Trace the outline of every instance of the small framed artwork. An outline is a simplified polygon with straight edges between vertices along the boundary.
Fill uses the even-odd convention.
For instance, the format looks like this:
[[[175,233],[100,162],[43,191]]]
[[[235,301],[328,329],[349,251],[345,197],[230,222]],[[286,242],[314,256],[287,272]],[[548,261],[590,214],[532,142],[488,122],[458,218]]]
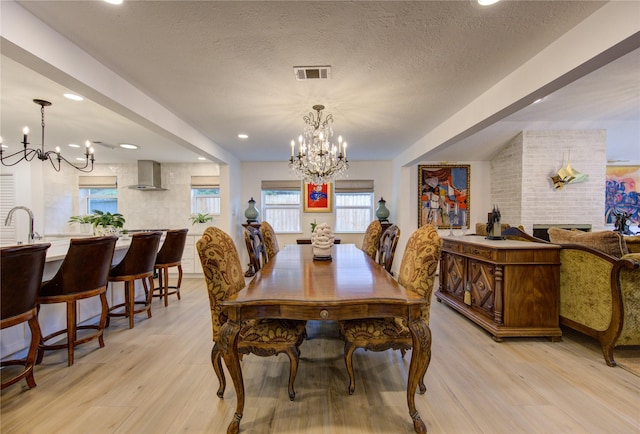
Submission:
[[[640,224],[640,166],[606,166],[606,173],[605,210],[605,225],[612,225],[616,223],[617,216],[622,215],[626,217],[628,223],[636,225]]]
[[[332,194],[332,183],[317,184],[309,183],[304,183],[304,212],[332,212],[333,199]]]
[[[419,165],[418,176],[418,225],[431,224],[440,229],[457,228],[468,228],[470,220],[470,165],[442,165]]]

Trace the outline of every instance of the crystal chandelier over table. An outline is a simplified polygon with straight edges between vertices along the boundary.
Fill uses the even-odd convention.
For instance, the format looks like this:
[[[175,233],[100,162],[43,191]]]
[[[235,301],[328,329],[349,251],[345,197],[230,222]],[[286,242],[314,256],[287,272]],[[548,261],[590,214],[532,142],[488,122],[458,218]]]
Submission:
[[[303,117],[306,124],[303,134],[299,136],[297,155],[295,150],[296,146],[295,140],[291,140],[291,156],[289,162],[290,169],[293,174],[308,183],[319,184],[332,182],[337,178],[345,177],[349,166],[347,158],[347,142],[342,140],[342,136],[338,137],[337,145],[332,141],[333,135],[332,123],[334,119],[330,113],[322,120],[322,111],[325,107],[321,105],[313,105],[316,115],[312,112]]]
[[[4,144],[0,148],[0,163],[5,166],[13,166],[23,161],[29,162],[36,158],[42,161],[49,161],[55,171],[59,172],[63,161],[70,166],[82,172],[87,173],[93,171],[94,159],[94,150],[90,145],[88,139],[85,144],[84,165],[77,165],[69,161],[62,156],[60,148],[56,146],[55,150],[45,151],[45,108],[53,104],[48,101],[34,98],[33,102],[40,106],[41,114],[41,137],[42,139],[40,148],[28,148],[29,143],[28,138],[29,130],[27,126],[23,130],[23,134],[22,149],[9,155],[4,155]],[[0,136],[0,144],[3,142]]]

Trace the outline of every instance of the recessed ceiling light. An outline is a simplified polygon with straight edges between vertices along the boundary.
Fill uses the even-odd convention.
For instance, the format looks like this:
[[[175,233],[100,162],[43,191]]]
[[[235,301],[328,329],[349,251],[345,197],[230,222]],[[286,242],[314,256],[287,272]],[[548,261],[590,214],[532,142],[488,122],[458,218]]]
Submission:
[[[540,102],[543,101],[543,98],[540,98],[536,100],[531,104],[535,104]]]
[[[5,149],[9,147],[8,146],[4,144],[3,145],[2,143],[1,148]]]
[[[72,143],[68,145],[69,147],[76,148],[80,148],[80,145]]]
[[[243,139],[247,139],[249,136],[248,135],[244,133],[240,133],[239,135],[238,133],[238,138]]]
[[[75,159],[78,161],[85,161],[85,158],[83,157],[76,157]]]
[[[500,0],[478,0],[478,4],[482,5],[483,6],[487,6],[492,5],[498,2]]]
[[[118,5],[123,3],[123,0],[103,0],[106,2],[111,4]]]
[[[134,150],[139,148],[137,145],[125,143],[122,143],[118,145],[121,146],[119,147],[130,150]]]
[[[198,160],[205,161],[208,159],[205,157],[198,157]]]
[[[69,93],[65,93],[64,96],[66,98],[75,101],[81,101],[84,99],[81,96]]]

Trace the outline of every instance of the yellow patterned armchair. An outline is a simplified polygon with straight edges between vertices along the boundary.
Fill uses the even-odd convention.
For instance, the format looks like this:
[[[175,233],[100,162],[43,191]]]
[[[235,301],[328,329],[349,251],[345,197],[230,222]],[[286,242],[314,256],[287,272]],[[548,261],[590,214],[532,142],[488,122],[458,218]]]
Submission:
[[[560,256],[561,263],[560,274],[560,323],[595,338],[600,343],[605,361],[609,366],[616,366],[613,351],[616,346],[640,345],[640,253],[626,253],[626,246],[621,236],[613,231],[586,233],[550,228],[549,233],[551,242],[562,245]]]
[[[232,239],[221,230],[215,227],[208,227],[196,245],[204,273],[209,296],[214,344],[211,355],[212,364],[219,381],[218,396],[222,399],[226,384],[225,376],[221,366],[222,352],[218,345],[218,340],[221,326],[227,319],[222,311],[221,302],[242,290],[246,286],[237,249]],[[284,353],[290,358],[290,372],[288,388],[289,396],[292,401],[295,397],[294,384],[300,355],[299,346],[306,335],[304,322],[274,319],[265,319],[261,320],[249,320],[242,322],[238,338],[238,350],[240,355],[252,353],[262,357]]]
[[[435,277],[442,246],[442,241],[438,235],[437,230],[431,225],[424,225],[412,234],[407,243],[402,259],[398,276],[398,281],[407,291],[415,293],[424,298],[427,302],[422,311],[422,320],[429,324],[430,306]],[[341,333],[345,341],[344,357],[350,380],[348,391],[352,395],[355,389],[355,382],[352,359],[355,349],[362,348],[373,351],[384,351],[390,349],[401,350],[403,357],[407,349],[412,349],[412,338],[405,318],[374,318],[343,321],[340,322]],[[426,389],[423,377],[419,383],[420,393],[424,393]]]

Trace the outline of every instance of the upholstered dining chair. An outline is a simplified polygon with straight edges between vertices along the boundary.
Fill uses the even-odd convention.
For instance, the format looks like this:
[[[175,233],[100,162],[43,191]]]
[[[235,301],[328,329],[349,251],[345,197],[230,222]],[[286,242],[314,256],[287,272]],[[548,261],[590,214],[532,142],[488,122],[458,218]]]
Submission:
[[[264,243],[264,239],[260,230],[260,229],[251,226],[247,226],[244,231],[245,243],[249,257],[249,269],[245,275],[245,277],[250,277],[262,268],[262,264],[267,263],[266,251]]]
[[[222,311],[221,302],[242,290],[246,286],[237,249],[233,241],[225,232],[215,227],[208,227],[201,238],[196,244],[203,270],[209,296],[214,346],[211,353],[212,364],[219,381],[218,397],[223,398],[226,381],[221,362],[222,354],[218,344],[221,325],[228,320]],[[240,355],[252,353],[262,357],[284,353],[290,358],[290,370],[288,391],[291,401],[295,396],[294,385],[300,354],[299,347],[305,337],[305,322],[273,319],[263,319],[261,320],[248,320],[241,323],[238,338],[238,350]]]
[[[380,243],[380,239],[382,234],[382,226],[379,220],[373,220],[368,226],[365,233],[361,249],[362,250],[375,261],[376,259],[376,255],[378,251]]]
[[[106,323],[108,308],[106,294],[109,272],[112,262],[117,237],[113,236],[71,239],[68,251],[57,273],[51,280],[44,283],[39,290],[38,303],[39,307],[44,304],[66,303],[66,329],[57,331],[42,338],[38,347],[38,353],[36,364],[41,363],[45,351],[67,348],[69,366],[74,364],[74,348],[79,345],[93,340],[98,339],[100,348],[104,347],[104,330]],[[78,301],[99,296],[101,304],[101,314],[97,325],[93,324],[78,325],[76,314]],[[64,343],[45,344],[51,340],[66,333],[67,338]],[[91,334],[78,338],[77,330],[96,330]]]
[[[388,273],[392,274],[391,270],[400,233],[400,230],[398,226],[394,224],[387,228],[383,233],[380,239],[380,243],[377,260],[380,265],[384,266],[384,267]]]
[[[442,246],[442,242],[435,227],[431,225],[423,225],[411,235],[407,243],[402,259],[397,282],[408,291],[418,295],[427,301],[421,312],[422,320],[428,325],[434,281]],[[405,319],[395,318],[374,318],[343,321],[340,322],[341,333],[345,341],[344,358],[350,380],[348,388],[349,394],[353,394],[355,387],[355,381],[353,367],[353,352],[358,348],[374,351],[384,351],[390,349],[400,349],[403,357],[407,350],[412,349],[412,338]],[[424,377],[419,382],[420,393],[425,393]]]
[[[180,290],[183,276],[183,272],[181,262],[185,247],[188,229],[176,229],[167,231],[162,245],[156,256],[154,268],[158,273],[158,287],[154,289],[159,291],[159,294],[153,294],[161,299],[164,298],[164,305],[168,307],[168,295],[177,294],[178,301],[181,299]],[[173,267],[177,267],[178,275],[176,285],[169,285],[169,269]]]
[[[131,236],[131,243],[127,252],[120,262],[112,268],[109,274],[108,282],[124,282],[124,302],[113,305],[109,309],[106,326],[109,327],[110,317],[128,317],[129,328],[134,328],[134,314],[146,312],[148,318],[152,318],[151,305],[154,289],[153,273],[157,254],[162,232],[156,231],[136,233]],[[143,284],[145,299],[141,301],[135,301],[135,280],[140,280]],[[135,305],[143,305],[136,309]]]
[[[16,359],[7,359],[0,361],[0,367],[15,366],[21,366],[21,369],[9,378],[5,378],[1,385],[1,390],[25,378],[28,388],[36,387],[33,370],[41,334],[37,318],[37,296],[41,285],[47,250],[51,245],[48,243],[6,247],[0,248],[0,265],[1,269],[0,278],[1,283],[0,288],[0,330],[28,322],[31,337],[28,352],[24,358]]]
[[[260,230],[263,236],[266,255],[266,261],[271,260],[279,251],[279,247],[275,231],[271,225],[267,221],[262,221],[260,226]]]

